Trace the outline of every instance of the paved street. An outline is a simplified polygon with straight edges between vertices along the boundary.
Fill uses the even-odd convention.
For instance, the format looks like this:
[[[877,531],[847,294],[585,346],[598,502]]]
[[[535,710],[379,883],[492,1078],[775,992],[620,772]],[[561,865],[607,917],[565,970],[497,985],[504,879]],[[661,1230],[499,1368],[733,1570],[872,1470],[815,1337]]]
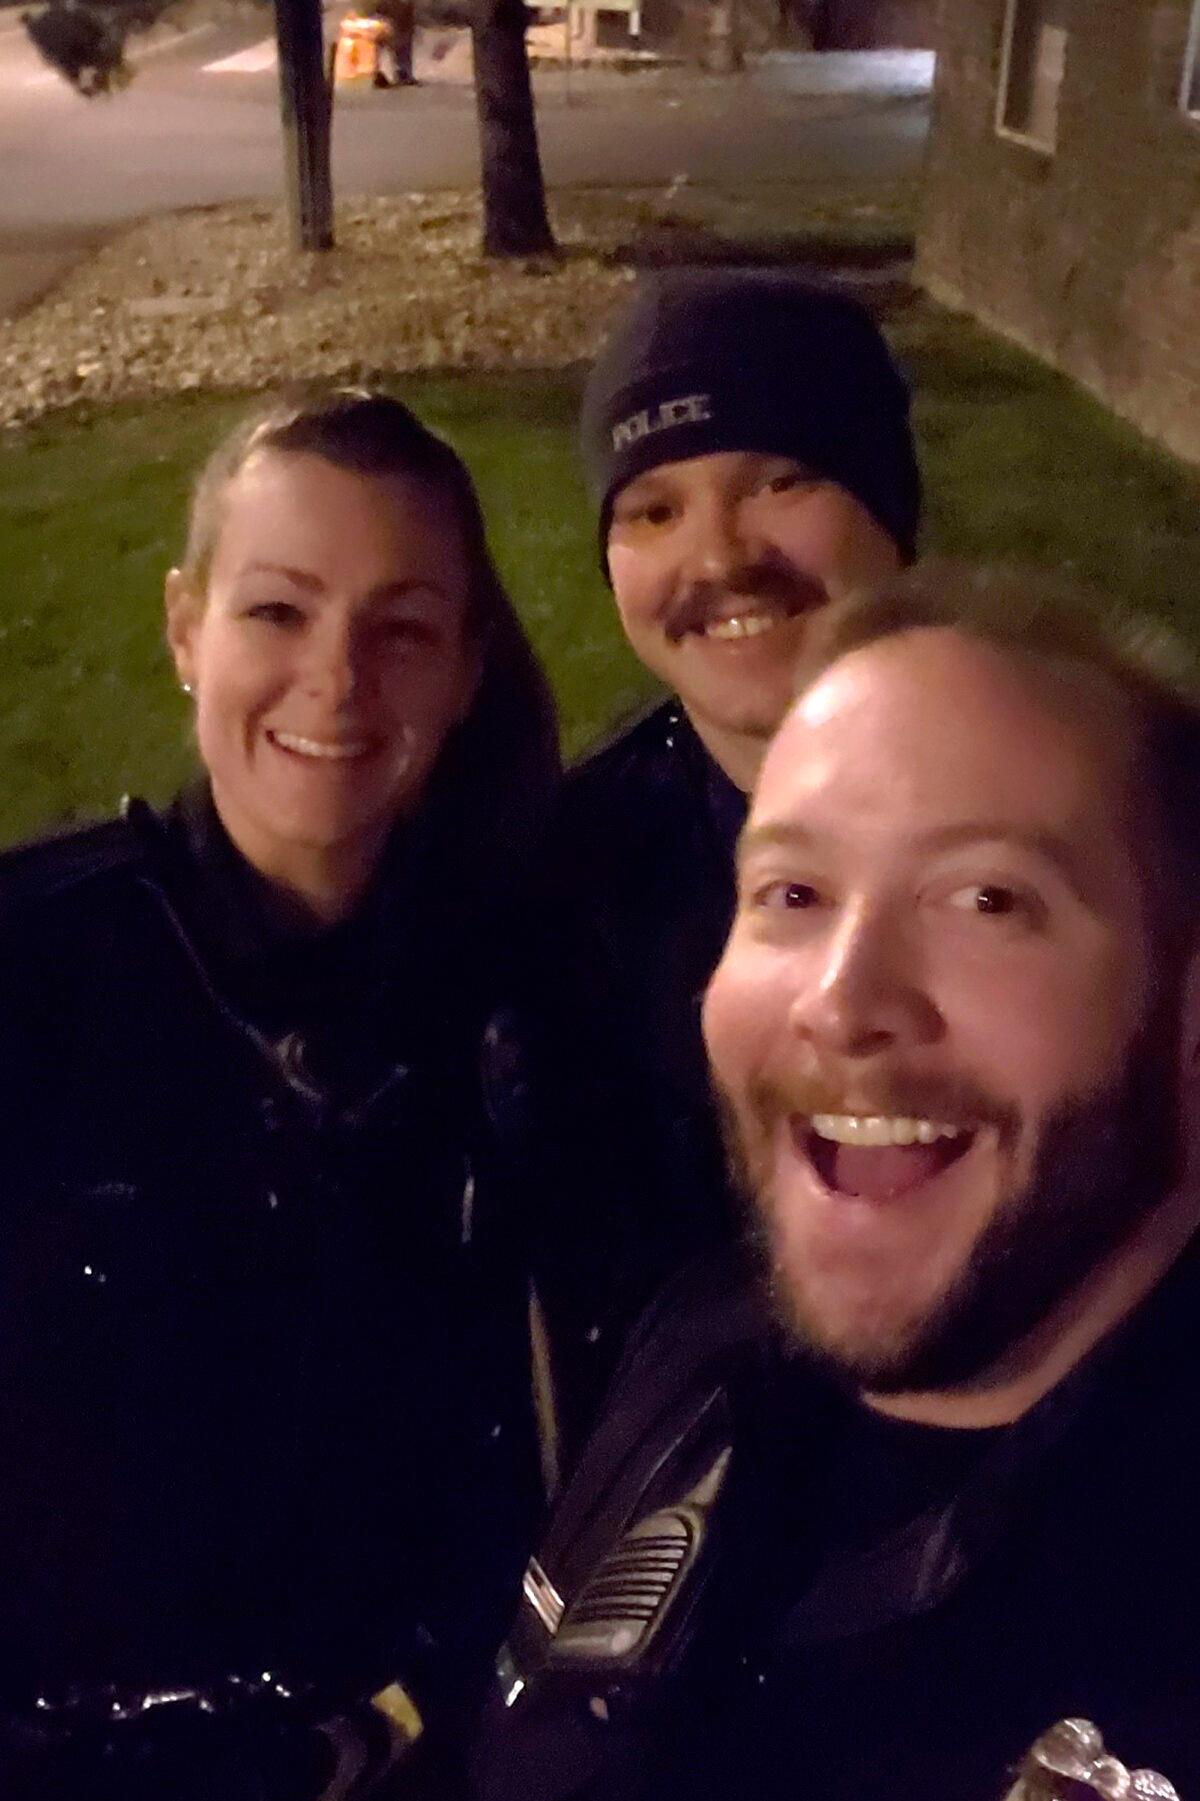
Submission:
[[[277,88],[272,47],[255,24],[207,28],[154,48],[128,90],[110,98],[83,100],[43,66],[10,15],[0,17],[0,316],[41,292],[59,271],[116,223],[162,209],[277,194],[280,180]],[[699,181],[886,180],[913,170],[926,134],[925,74],[900,58],[891,72],[880,63],[870,92],[859,92],[865,78],[831,57],[828,77],[818,58],[780,58],[741,78],[544,72],[535,80],[544,163],[549,184],[663,184],[682,174]],[[342,195],[475,184],[479,170],[473,100],[455,34],[425,36],[421,87],[401,92],[340,91],[334,129],[335,184]]]

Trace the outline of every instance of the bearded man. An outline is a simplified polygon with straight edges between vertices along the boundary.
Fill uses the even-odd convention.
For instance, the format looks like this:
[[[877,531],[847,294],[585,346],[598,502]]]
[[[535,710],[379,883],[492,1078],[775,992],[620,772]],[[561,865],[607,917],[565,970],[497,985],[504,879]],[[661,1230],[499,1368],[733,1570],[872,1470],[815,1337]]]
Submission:
[[[1200,1795],[1200,681],[1145,633],[1067,606],[1031,578],[988,578],[944,567],[900,576],[872,599],[834,609],[794,705],[766,756],[738,850],[738,903],[730,937],[704,1003],[706,1039],[762,1255],[751,1270],[724,1254],[694,1268],[647,1320],[527,1581],[480,1759],[480,1793],[572,1801],[990,1801],[1003,1795],[1030,1741],[1066,1716],[1093,1720],[1124,1764],[1153,1767]],[[1145,1767],[1134,1779],[1113,1758],[1080,1770],[1072,1794],[1172,1795]]]

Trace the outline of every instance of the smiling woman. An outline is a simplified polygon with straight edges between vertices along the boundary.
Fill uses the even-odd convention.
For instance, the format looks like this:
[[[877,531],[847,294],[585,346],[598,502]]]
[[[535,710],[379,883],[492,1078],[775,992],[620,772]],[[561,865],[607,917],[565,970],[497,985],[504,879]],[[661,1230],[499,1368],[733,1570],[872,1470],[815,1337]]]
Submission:
[[[225,828],[251,863],[303,909],[330,919],[352,907],[394,824],[418,810],[442,815],[439,838],[507,859],[536,829],[556,766],[554,704],[491,560],[477,496],[459,457],[392,399],[350,393],[310,406],[281,404],[253,417],[219,447],[197,482],[183,564],[166,578],[167,633],[182,686],[195,697],[198,744]]]
[[[0,1271],[0,1426],[11,1453],[0,1481],[0,1576],[23,1628],[6,1649],[0,1708],[0,1791],[9,1796],[296,1800],[323,1793],[351,1736],[313,1730],[392,1686],[388,1711],[433,1759],[503,1630],[536,1496],[520,1255],[484,1172],[475,1058],[498,952],[505,879],[516,878],[556,775],[553,712],[543,680],[493,569],[471,480],[456,456],[394,399],[343,393],[259,414],[223,446],[200,478],[184,562],[167,579],[167,638],[194,712],[202,775],[162,816],[135,802],[122,820],[0,857],[4,1227]]]
[[[457,521],[446,495],[403,473],[366,474],[338,467],[317,454],[266,448],[256,451],[224,488],[221,528],[203,586],[176,569],[167,582],[168,634],[181,681],[195,697],[197,739],[225,829],[257,870],[316,916],[334,920],[352,908],[366,885],[394,823],[414,810],[447,737],[469,712],[479,678],[479,650],[468,614],[470,575]]]

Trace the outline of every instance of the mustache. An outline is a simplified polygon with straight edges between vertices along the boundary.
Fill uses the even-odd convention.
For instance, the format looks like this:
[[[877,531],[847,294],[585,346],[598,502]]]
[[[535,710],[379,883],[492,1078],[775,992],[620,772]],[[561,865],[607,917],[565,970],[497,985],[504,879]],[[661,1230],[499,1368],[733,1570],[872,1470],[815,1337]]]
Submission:
[[[677,643],[690,632],[700,630],[718,610],[727,610],[731,596],[751,601],[763,601],[776,606],[789,618],[828,604],[830,597],[824,585],[815,578],[790,566],[761,563],[740,568],[730,581],[724,583],[702,582],[694,584],[682,600],[667,613],[663,624],[669,642]]]
[[[940,1123],[974,1129],[992,1125],[1005,1137],[1018,1128],[1017,1110],[968,1077],[899,1071],[874,1073],[869,1077],[839,1079],[830,1072],[764,1072],[747,1086],[746,1099],[749,1110],[760,1121],[768,1122],[797,1115],[808,1117],[819,1114],[928,1119]]]

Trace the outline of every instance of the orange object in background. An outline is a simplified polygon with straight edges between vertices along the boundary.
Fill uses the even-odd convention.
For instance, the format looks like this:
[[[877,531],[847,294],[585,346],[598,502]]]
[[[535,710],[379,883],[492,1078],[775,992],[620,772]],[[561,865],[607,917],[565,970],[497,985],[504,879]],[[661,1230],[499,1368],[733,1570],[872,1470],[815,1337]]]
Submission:
[[[381,18],[350,12],[341,20],[334,62],[334,81],[341,82],[362,79],[373,79],[380,74],[380,46],[390,36],[390,28]]]

